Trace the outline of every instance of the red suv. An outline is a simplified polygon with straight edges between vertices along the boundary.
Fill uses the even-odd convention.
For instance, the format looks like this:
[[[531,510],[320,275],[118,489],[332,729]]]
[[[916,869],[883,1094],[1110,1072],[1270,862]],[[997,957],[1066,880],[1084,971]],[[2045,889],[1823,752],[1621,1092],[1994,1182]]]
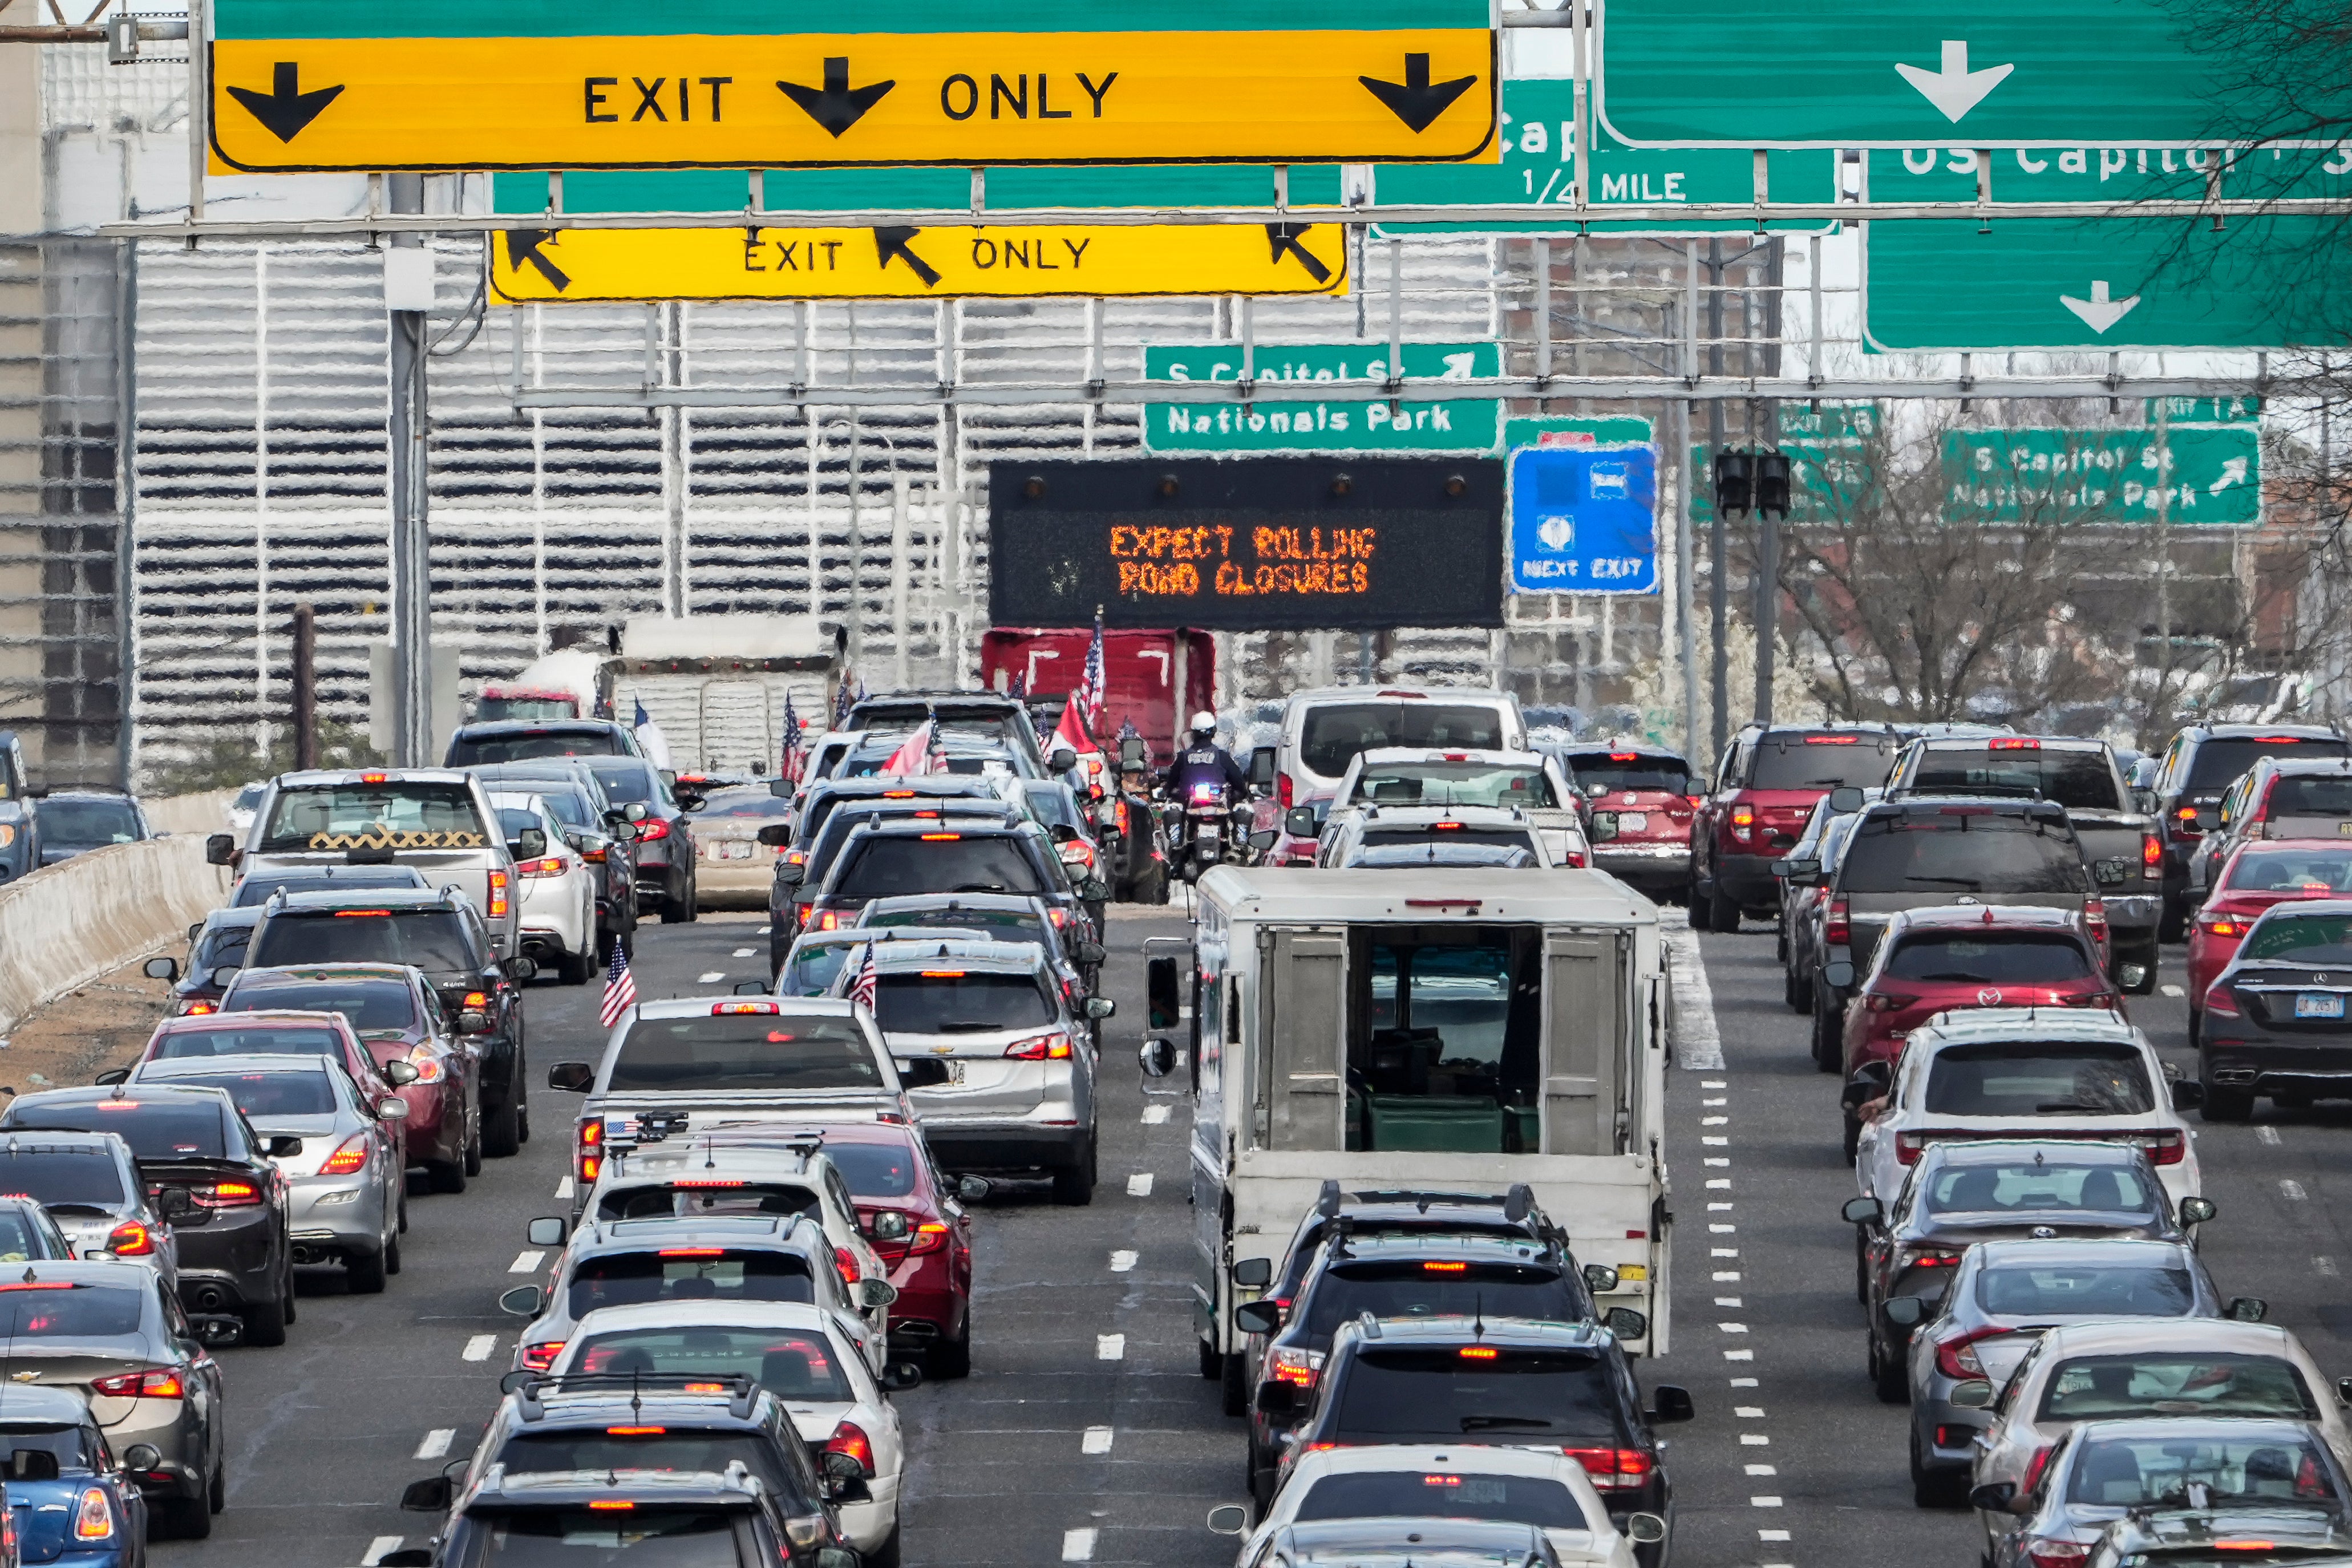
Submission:
[[[2075,911],[2027,905],[1974,904],[1911,909],[1895,914],[1877,946],[1870,971],[1847,1005],[1843,1040],[1844,1074],[1850,1079],[1865,1061],[1895,1060],[1906,1034],[1937,1013],[1979,1007],[2054,1006],[2122,1009],[2121,996],[2106,975],[2097,943]]]
[[[1549,747],[1579,796],[1593,865],[1654,896],[1665,897],[1689,882],[1691,830],[1699,788],[1682,756],[1664,748],[1617,739],[1601,745]]]
[[[985,1197],[990,1184],[973,1176],[952,1180],[940,1174],[919,1131],[906,1125],[856,1124],[825,1127],[824,1150],[850,1188],[861,1226],[898,1294],[889,1310],[888,1336],[892,1346],[925,1352],[933,1378],[961,1378],[971,1369],[971,1225],[962,1203]]]
[[[2297,899],[2341,899],[2352,895],[2352,845],[2337,840],[2248,841],[2234,849],[2215,879],[2213,888],[2189,925],[2187,957],[2190,1040],[2199,1039],[2203,999],[2215,979],[2232,962],[2248,930],[2263,911],[2278,904]]]
[[[1874,788],[1883,785],[1900,748],[1899,737],[1882,724],[1745,727],[1721,759],[1711,791],[1700,799],[1691,829],[1689,896],[1692,925],[1702,930],[1736,931],[1744,912],[1766,918],[1777,913],[1780,894],[1771,867],[1801,835],[1816,803],[1838,787]]]

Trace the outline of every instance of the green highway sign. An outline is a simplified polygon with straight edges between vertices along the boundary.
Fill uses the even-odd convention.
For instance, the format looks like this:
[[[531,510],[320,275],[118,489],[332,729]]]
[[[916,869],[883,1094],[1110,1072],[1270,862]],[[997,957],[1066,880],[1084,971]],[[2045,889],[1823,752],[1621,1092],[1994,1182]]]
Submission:
[[[1334,345],[1255,345],[1251,365],[1256,382],[1328,382],[1335,390],[1328,399],[1261,402],[1150,401],[1144,406],[1144,446],[1159,453],[1364,452],[1368,453],[1486,452],[1496,447],[1501,402],[1492,398],[1391,404],[1377,390],[1390,377],[1387,343],[1365,341]],[[1181,383],[1237,381],[1244,367],[1243,345],[1231,343],[1145,348],[1145,379]],[[1408,377],[1466,380],[1501,375],[1500,345],[1490,343],[1402,344],[1402,373]]]
[[[2160,454],[2155,429],[2024,429],[1952,432],[1945,437],[1949,507],[1983,520],[2082,523],[2154,523],[2162,507],[2169,522],[2179,525],[2250,525],[2261,521],[2260,434],[2253,425],[2168,430]]]
[[[1505,81],[1501,163],[1377,166],[1371,196],[1383,204],[1453,205],[1546,203],[1571,209],[1575,160],[1574,83],[1569,78],[1528,78]],[[1741,149],[1654,151],[1632,149],[1604,133],[1597,139],[1588,203],[1592,210],[1628,204],[1738,203],[1753,199],[1752,155]],[[1838,194],[1836,153],[1818,151],[1770,153],[1771,192],[1777,200],[1833,202]],[[1561,233],[1571,226],[1569,210],[1553,223],[1376,225],[1376,236],[1424,234],[1538,235]],[[1752,232],[1752,225],[1602,222],[1589,225],[1594,233]],[[1788,221],[1768,225],[1779,232],[1828,232],[1835,223]]]
[[[2184,425],[2251,423],[2259,421],[2264,401],[2258,395],[2249,394],[2231,397],[2197,397],[2177,396],[2144,399],[2146,422],[2152,426],[2158,423],[2160,404],[2169,424],[2175,429]]]
[[[1746,0],[1608,0],[1601,24],[1597,116],[1607,132],[1634,147],[1901,147],[1963,138],[1972,147],[2189,143],[2213,140],[2213,60],[2188,37],[2201,23],[2196,11],[2151,0],[1936,0],[1889,5],[1882,0],[1803,0],[1761,6]]]

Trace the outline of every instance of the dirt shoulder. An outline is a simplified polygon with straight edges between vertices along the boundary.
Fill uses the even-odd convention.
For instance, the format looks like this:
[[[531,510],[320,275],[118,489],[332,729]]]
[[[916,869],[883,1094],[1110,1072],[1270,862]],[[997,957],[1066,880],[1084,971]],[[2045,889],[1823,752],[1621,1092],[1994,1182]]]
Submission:
[[[46,1006],[24,1019],[0,1046],[0,1082],[19,1092],[86,1084],[109,1067],[128,1065],[168,1009],[170,985],[141,974],[142,957]]]

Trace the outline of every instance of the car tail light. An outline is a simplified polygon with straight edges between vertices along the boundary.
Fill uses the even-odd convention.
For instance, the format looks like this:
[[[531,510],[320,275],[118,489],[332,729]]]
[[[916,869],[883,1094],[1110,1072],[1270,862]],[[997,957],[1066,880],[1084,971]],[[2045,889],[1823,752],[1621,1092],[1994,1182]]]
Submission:
[[[367,1134],[362,1133],[354,1134],[341,1145],[320,1166],[320,1174],[323,1176],[337,1176],[352,1174],[363,1168],[368,1159]]]
[[[1587,859],[1583,850],[1572,849],[1566,852],[1563,862],[1564,866],[1575,869],[1586,868]]]
[[[2034,1568],[2079,1568],[2088,1556],[2090,1547],[2075,1542],[2047,1538],[2030,1538],[2026,1543],[2026,1554]]]
[[[605,848],[600,846],[581,850],[581,854],[583,861],[590,863],[600,864],[606,863],[607,856]]]
[[[407,1053],[405,1060],[415,1068],[416,1074],[414,1083],[421,1085],[439,1084],[448,1076],[442,1055],[428,1045],[420,1043]]]
[[[861,1281],[861,1270],[856,1256],[845,1245],[836,1245],[835,1251],[835,1260],[841,1275],[847,1283],[855,1285]]]
[[[1936,1364],[1941,1375],[1955,1379],[1985,1378],[1989,1375],[1974,1347],[1975,1342],[1999,1331],[1979,1329],[1937,1342],[1936,1347]]]
[[[832,931],[839,928],[841,922],[840,911],[827,909],[817,920],[815,929],[822,931]]]
[[[1562,1448],[1563,1455],[1578,1462],[1585,1470],[1596,1490],[1604,1492],[1638,1489],[1647,1480],[1655,1464],[1651,1455],[1640,1449],[1621,1448]]]
[[[664,1426],[638,1425],[607,1426],[605,1432],[607,1436],[635,1437],[666,1436],[669,1429]]]
[[[104,1490],[95,1485],[82,1490],[76,1513],[74,1535],[79,1541],[96,1541],[109,1539],[114,1534],[115,1529],[110,1508]]]
[[[781,1013],[780,1005],[774,1002],[739,1001],[713,1004],[710,1016],[764,1015],[772,1016]]]
[[[2029,1462],[2018,1495],[2029,1494],[2035,1490],[2055,1450],[2054,1446],[2037,1448]]]
[[[796,907],[795,923],[805,927],[814,907],[814,901],[799,903]]]
[[[1917,1133],[1906,1132],[1898,1134],[1895,1145],[1896,1156],[1900,1165],[1906,1167],[1916,1164],[1920,1157],[1928,1140]]]
[[[1285,772],[1278,774],[1276,779],[1276,793],[1278,807],[1286,811],[1295,804],[1295,784],[1291,776]]]
[[[596,1499],[589,1500],[587,1507],[592,1511],[633,1511],[636,1505],[634,1500]]]
[[[1457,1354],[1464,1359],[1486,1361],[1498,1360],[1499,1353],[1495,1347],[1480,1345],[1461,1347]]]
[[[1838,946],[1849,945],[1851,940],[1849,900],[1843,898],[1830,900],[1825,915],[1824,939],[1828,944]]]
[[[907,1246],[908,1255],[920,1255],[940,1250],[946,1246],[950,1228],[945,1222],[934,1220],[926,1220],[919,1224],[912,1233]]]
[[[2151,1139],[2135,1140],[2148,1150],[2153,1164],[2160,1166],[2181,1164],[2186,1155],[2185,1138],[2179,1131],[2164,1131],[2155,1134]]]
[[[152,1233],[142,1222],[132,1220],[124,1222],[112,1228],[107,1242],[107,1250],[119,1257],[148,1256],[154,1254],[155,1249]]]
[[[565,861],[561,857],[551,856],[518,862],[515,869],[518,874],[525,878],[541,878],[560,876],[565,873]]]
[[[2041,745],[2040,739],[2028,737],[1996,737],[1988,742],[1988,750],[2039,749]]]
[[[1294,1346],[1276,1346],[1269,1353],[1266,1364],[1269,1376],[1273,1381],[1303,1389],[1310,1389],[1315,1385],[1324,1357],[1322,1354]]]
[[[486,1009],[489,1004],[489,998],[487,992],[480,991],[470,991],[463,998],[461,1008],[467,1009]]]
[[[2159,866],[2162,856],[2161,841],[2154,832],[2143,833],[2141,853],[2143,868],[2154,868]]]
[[[1093,847],[1083,840],[1072,840],[1063,842],[1058,848],[1059,858],[1066,863],[1091,867],[1094,860]]]
[[[2103,900],[2095,896],[2086,900],[2084,911],[2086,926],[2095,941],[2105,941],[2108,935],[2108,922]]]
[[[637,842],[656,841],[665,840],[671,834],[667,821],[656,817],[649,817],[637,822]]]
[[[824,1453],[846,1453],[857,1460],[864,1474],[871,1478],[876,1472],[872,1444],[866,1432],[854,1422],[844,1420],[837,1427],[825,1447]]]
[[[2210,936],[2232,938],[2243,936],[2250,924],[2231,915],[2220,915],[2199,920],[2199,926]]]
[[[2179,836],[2187,837],[2201,836],[2201,831],[2198,821],[2198,810],[2193,806],[2181,806],[2176,813],[2174,832]]]
[[[520,1358],[525,1369],[535,1372],[545,1372],[550,1370],[568,1342],[555,1341],[527,1344],[520,1347]]]
[[[195,1016],[211,1014],[216,1011],[216,1006],[213,1002],[202,1000],[192,1000],[183,1004],[180,1009],[181,1016]]]
[[[2119,993],[2104,991],[2094,993],[2053,993],[2052,999],[2057,1005],[2069,1007],[2112,1008],[2119,1003]]]
[[[1890,993],[1871,994],[1866,999],[1867,1010],[1876,1013],[1893,1012],[1912,1005],[1920,999],[1916,997]]]
[[[2217,983],[2209,988],[2204,998],[2203,1009],[2208,1015],[2219,1015],[2235,1018],[2242,1015],[2233,995],[2227,986]]]
[[[1003,1055],[1009,1059],[1029,1061],[1063,1060],[1070,1058],[1072,1050],[1068,1036],[1057,1032],[1030,1037],[1013,1042],[1006,1047]]]
[[[504,917],[509,911],[509,872],[494,868],[488,873],[488,915],[493,918]]]
[[[191,1197],[199,1207],[216,1209],[260,1206],[264,1200],[260,1188],[254,1183],[236,1180],[222,1180],[208,1186],[190,1188]]]
[[[93,1380],[90,1386],[94,1393],[113,1397],[181,1398],[184,1396],[184,1384],[175,1370],[166,1368],[124,1374]]]
[[[1073,913],[1066,907],[1057,904],[1048,906],[1047,913],[1050,919],[1057,930],[1066,930],[1070,925]]]
[[[1957,1268],[1962,1260],[1962,1254],[1957,1251],[1940,1251],[1930,1249],[1911,1250],[1903,1255],[1899,1262],[1902,1269],[1935,1268]]]
[[[1756,814],[1751,807],[1745,805],[1735,806],[1729,814],[1729,824],[1734,837],[1743,840],[1750,838]]]
[[[601,1168],[605,1125],[602,1116],[583,1117],[578,1124],[575,1139],[576,1181],[583,1186],[594,1183]]]

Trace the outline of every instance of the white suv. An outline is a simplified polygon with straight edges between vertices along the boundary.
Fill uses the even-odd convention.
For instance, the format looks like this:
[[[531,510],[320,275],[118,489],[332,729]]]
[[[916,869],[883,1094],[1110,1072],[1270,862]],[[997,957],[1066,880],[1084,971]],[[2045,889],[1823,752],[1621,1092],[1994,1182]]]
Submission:
[[[686,1132],[655,1142],[607,1142],[594,1179],[581,1195],[575,1218],[596,1222],[668,1218],[695,1220],[737,1216],[804,1215],[820,1225],[834,1246],[844,1280],[854,1287],[866,1279],[888,1280],[888,1267],[873,1249],[860,1228],[855,1200],[840,1173],[823,1152],[823,1131],[766,1125]]]

